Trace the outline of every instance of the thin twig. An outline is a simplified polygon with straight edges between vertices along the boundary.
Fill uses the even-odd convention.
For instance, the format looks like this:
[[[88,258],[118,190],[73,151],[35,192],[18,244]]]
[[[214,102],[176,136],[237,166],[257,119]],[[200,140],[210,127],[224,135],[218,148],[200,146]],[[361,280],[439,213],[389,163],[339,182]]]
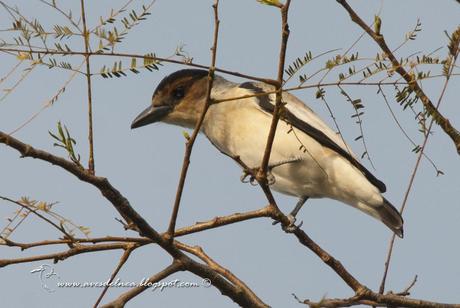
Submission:
[[[223,226],[256,218],[269,217],[270,215],[270,206],[267,206],[260,209],[243,213],[236,213],[231,215],[216,217],[211,220],[202,222],[198,222],[191,226],[180,228],[175,231],[175,237],[182,236],[198,232]]]
[[[151,286],[154,283],[160,281],[165,278],[179,271],[184,270],[183,264],[174,260],[173,263],[158,273],[152,276],[143,284],[131,289],[128,291],[122,294],[115,300],[102,306],[102,308],[124,308],[127,302],[141,293]]]
[[[89,38],[90,34],[87,29],[86,16],[85,9],[84,0],[81,0],[81,14],[83,26],[83,33],[85,50],[84,57],[85,55],[86,67],[87,91],[88,107],[88,131],[89,151],[88,168],[90,173],[95,174],[94,149],[93,123],[92,100],[91,70],[90,67],[90,53]]]
[[[241,280],[237,277],[229,270],[225,268],[216,262],[204,252],[202,248],[198,246],[192,247],[183,243],[175,241],[175,243],[178,248],[182,250],[192,254],[198,257],[214,270],[219,273],[235,285],[242,289],[252,297],[255,302],[259,302],[261,301],[253,291]]]
[[[41,214],[35,209],[29,207],[19,202],[4,196],[0,196],[0,199],[2,199],[11,203],[13,203],[21,207],[22,208],[26,209],[33,213],[38,217],[46,222],[55,228],[59,231],[63,233],[66,237],[71,238],[72,238],[65,229],[61,226],[59,226],[55,223],[46,217]]]
[[[108,282],[101,293],[93,307],[97,308],[102,299],[108,290],[110,284],[115,278],[121,269],[122,267],[126,262],[131,254],[131,252],[137,247],[135,246],[129,246],[124,252],[120,259],[118,264],[114,271],[113,272]]]
[[[211,94],[214,78],[217,50],[219,27],[220,23],[218,13],[218,8],[219,0],[215,0],[214,4],[212,5],[214,13],[214,30],[213,45],[211,49],[211,63],[209,70],[207,83],[206,98],[204,106],[201,112],[200,117],[195,126],[193,133],[187,141],[179,182],[177,189],[175,200],[171,216],[167,233],[169,239],[173,240],[177,218],[184,186],[190,162],[190,158],[194,144],[203,123],[207,111],[211,103]]]
[[[20,52],[36,54],[47,55],[75,55],[86,56],[87,54],[90,56],[106,56],[113,57],[132,58],[152,60],[162,62],[184,65],[186,66],[209,70],[210,66],[190,62],[148,55],[143,55],[127,53],[117,53],[113,52],[109,53],[95,52],[91,52],[87,53],[79,51],[69,51],[51,50],[47,50],[39,51],[15,48],[8,48],[0,47],[0,52]],[[216,67],[214,71],[238,77],[262,82],[273,85],[277,85],[277,81],[269,78],[263,78],[249,75]]]
[[[79,254],[91,252],[111,250],[122,249],[126,249],[128,244],[124,243],[111,243],[107,244],[83,245],[77,245],[65,251],[56,253],[46,254],[36,256],[14,259],[0,259],[0,268],[3,267],[14,264],[24,263],[28,263],[43,260],[53,260],[54,263],[64,260],[68,258]]]
[[[409,195],[413,187],[414,180],[420,165],[421,159],[424,154],[425,149],[428,142],[435,119],[432,117],[428,128],[425,135],[424,140],[422,145],[409,181],[408,187],[405,194],[400,210],[400,214],[402,214],[406,206]],[[386,280],[391,260],[395,239],[395,235],[394,233],[389,243],[389,247],[384,267],[384,271],[381,283],[379,289],[379,293],[383,294],[385,287]],[[438,110],[448,86],[450,79],[452,73],[455,65],[452,65],[447,73],[445,81],[437,102],[435,109]],[[460,50],[457,50],[457,53],[453,57],[452,63],[455,64],[457,60]]]
[[[290,31],[288,21],[288,14],[291,0],[287,0],[285,4],[281,6],[280,10],[281,16],[281,40],[278,64],[277,84],[275,85],[276,91],[275,107],[274,108],[271,125],[269,130],[265,149],[260,168],[257,177],[258,181],[265,183],[267,180],[267,170],[278,123],[280,116],[280,112],[282,105],[282,87],[285,64],[287,45]]]
[[[85,31],[80,28],[77,22],[74,21],[71,15],[70,15],[64,11],[59,7],[58,6],[48,2],[44,0],[38,0],[41,2],[46,5],[47,5],[56,10],[60,13],[67,19],[68,19],[70,23],[74,26],[76,30],[78,30],[80,34],[84,35],[84,33]]]
[[[51,98],[46,101],[40,109],[33,114],[26,120],[17,127],[10,132],[9,135],[13,135],[23,128],[31,122],[37,117],[46,109],[54,104],[59,98],[62,93],[64,93],[67,87],[70,83],[77,75],[77,71],[73,71],[65,82]],[[85,62],[83,61],[78,68],[79,69],[82,67]]]
[[[270,217],[271,215],[271,209],[268,205],[262,208],[257,210],[240,213],[236,213],[229,215],[216,217],[210,220],[196,223],[192,225],[180,228],[175,231],[175,237],[179,237],[228,225],[240,222],[257,218]],[[35,247],[54,245],[69,245],[81,243],[117,242],[136,243],[141,244],[156,243],[153,240],[145,237],[127,237],[105,236],[107,237],[91,238],[68,238],[56,240],[46,240],[28,243],[23,243],[15,242],[5,238],[2,239],[5,241],[4,245],[14,247],[18,247],[22,250],[24,250]]]
[[[402,126],[398,119],[397,119],[396,115],[393,110],[384,91],[382,86],[380,84],[378,87],[379,89],[377,93],[381,94],[388,109],[393,119],[400,130],[409,142],[415,147],[417,146],[417,145]],[[423,155],[427,161],[431,164],[437,173],[438,174],[441,172],[436,165],[432,159],[425,153],[423,153]]]

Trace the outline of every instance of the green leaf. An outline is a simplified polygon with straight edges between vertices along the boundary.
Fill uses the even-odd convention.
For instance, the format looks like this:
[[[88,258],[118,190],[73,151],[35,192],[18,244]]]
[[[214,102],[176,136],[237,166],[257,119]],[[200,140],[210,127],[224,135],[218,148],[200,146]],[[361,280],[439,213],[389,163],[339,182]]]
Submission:
[[[374,32],[378,35],[380,35],[381,26],[382,22],[380,17],[377,15],[375,15],[374,18]]]
[[[272,6],[281,7],[282,5],[279,0],[256,0],[260,3],[265,4],[263,5],[268,5]]]

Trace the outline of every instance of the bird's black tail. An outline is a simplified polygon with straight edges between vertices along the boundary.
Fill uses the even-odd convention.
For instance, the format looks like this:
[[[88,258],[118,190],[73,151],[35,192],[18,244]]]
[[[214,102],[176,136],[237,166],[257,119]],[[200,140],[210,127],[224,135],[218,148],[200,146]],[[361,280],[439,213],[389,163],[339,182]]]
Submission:
[[[378,213],[380,220],[387,226],[397,235],[401,238],[403,238],[403,219],[396,208],[387,200],[383,197],[384,203],[380,206],[374,208]]]

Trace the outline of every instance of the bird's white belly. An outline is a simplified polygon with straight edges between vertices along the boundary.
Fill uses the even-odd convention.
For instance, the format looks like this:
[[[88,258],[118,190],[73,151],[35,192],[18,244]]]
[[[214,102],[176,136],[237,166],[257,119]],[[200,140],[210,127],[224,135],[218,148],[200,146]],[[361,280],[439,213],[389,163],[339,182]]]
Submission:
[[[280,120],[276,133],[270,158],[270,165],[275,165],[285,161],[285,164],[275,167],[271,171],[276,182],[271,186],[276,191],[295,196],[323,197],[328,196],[327,189],[327,172],[321,161],[324,156],[323,147],[311,138],[298,130],[291,130],[291,126]],[[260,167],[264,154],[271,121],[271,117],[259,111],[246,111],[242,108],[229,114],[222,115],[211,110],[213,120],[211,124],[205,125],[204,132],[213,144],[223,152],[233,157],[237,156],[248,166],[252,168]],[[225,116],[220,122],[220,116]],[[234,119],[228,122],[228,118]]]
[[[371,204],[378,204],[382,202],[382,198],[377,188],[368,182],[364,175],[337,153],[323,146],[314,139],[283,121],[279,121],[270,157],[269,166],[277,165],[281,162],[294,161],[273,168],[271,171],[275,181],[271,188],[282,193],[299,197],[321,198],[327,197],[342,201],[354,206],[360,202],[365,202]],[[203,131],[213,144],[223,152],[232,157],[238,156],[250,169],[260,167],[264,154],[272,117],[250,106],[235,105],[235,108],[225,108],[225,114],[218,109],[210,108],[207,117],[213,121],[205,119]]]
[[[274,183],[271,187],[276,191],[286,194],[299,197],[303,196],[307,196],[311,198],[320,198],[328,196],[328,191],[324,188],[328,185],[327,180],[327,176],[324,175],[323,172],[313,165],[308,166],[305,162],[294,162],[283,166],[275,167],[271,172],[274,178]]]

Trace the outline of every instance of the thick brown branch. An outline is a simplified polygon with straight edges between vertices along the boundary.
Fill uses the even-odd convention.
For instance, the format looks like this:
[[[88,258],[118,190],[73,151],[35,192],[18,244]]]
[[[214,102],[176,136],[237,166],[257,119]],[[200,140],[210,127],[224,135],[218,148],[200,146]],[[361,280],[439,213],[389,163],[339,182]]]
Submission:
[[[300,243],[307,247],[316,254],[319,258],[336,272],[342,279],[346,284],[356,292],[367,292],[368,288],[360,283],[352,274],[347,271],[340,261],[339,261],[333,257],[310,238],[304,231],[299,228],[296,228],[293,233],[296,236]]]
[[[148,222],[134,210],[127,199],[114,187],[110,183],[106,178],[100,177],[93,175],[72,162],[60,157],[51,154],[45,151],[36,149],[0,131],[0,142],[20,152],[23,157],[30,157],[42,160],[58,166],[79,178],[81,181],[89,183],[98,188],[105,198],[110,201],[116,209],[140,234],[149,238],[155,242],[171,255],[174,259],[180,261],[187,270],[200,277],[209,279],[215,287],[219,289],[222,294],[229,297],[241,306],[248,307],[267,307],[264,303],[253,301],[250,295],[235,286],[229,282],[218,273],[207,266],[197,262],[187,256],[174,246],[172,242],[167,240],[148,224]]]
[[[453,141],[458,153],[460,154],[460,132],[450,124],[449,120],[440,113],[419,85],[413,75],[408,73],[396,58],[386,42],[383,35],[374,31],[365,23],[349,5],[346,0],[335,0],[343,6],[350,16],[353,22],[360,26],[380,47],[388,58],[389,58],[395,71],[406,80],[410,88],[422,102],[427,112],[452,140]]]

